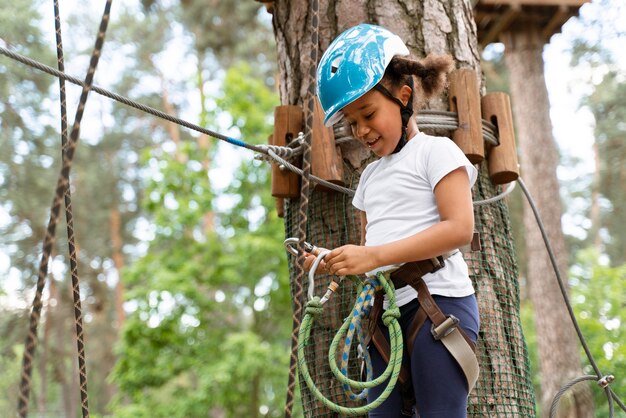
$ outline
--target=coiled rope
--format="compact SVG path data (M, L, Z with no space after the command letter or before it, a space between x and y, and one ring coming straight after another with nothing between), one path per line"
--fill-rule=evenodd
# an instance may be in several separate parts
M298 369L312 394L327 408L342 415L351 416L364 415L376 408L388 398L394 388L399 376L402 362L403 344L402 332L398 320L400 316L400 311L396 304L394 287L384 274L378 273L375 279L367 279L363 285L357 277L350 278L359 284L358 297L353 310L353 315L345 320L333 339L330 346L328 356L331 370L351 399L362 399L366 397L368 389L382 384L388 380L387 385L379 397L370 403L359 407L348 407L337 404L326 397L316 385L309 372L306 360L306 347L309 343L310 333L315 319L322 313L324 304L329 298L331 293L327 292L323 299L313 295L306 305L298 337ZM351 339L347 335L353 335L351 329L357 328L355 318L361 318L363 309L366 305L364 296L382 288L389 301L389 306L382 316L383 323L389 328L391 352L389 361L385 370L378 378L371 380L371 362L367 365L369 378L365 381L359 381L351 379L347 376L347 367L348 357L346 353L350 350ZM342 366L340 370L337 366L336 355L340 342L344 336L346 336L342 358ZM329 251L325 251L318 256L310 271L309 290L313 284L311 279L319 262ZM352 389L363 390L358 394L354 394Z

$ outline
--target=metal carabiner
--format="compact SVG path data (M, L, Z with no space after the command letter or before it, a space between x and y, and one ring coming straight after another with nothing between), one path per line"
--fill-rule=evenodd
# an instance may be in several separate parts
M291 237L284 240L284 245L289 253L295 256L298 256L298 252L295 246L299 243L300 239L295 237ZM304 250L309 253L315 255L314 253L319 248L305 241L303 243Z
M315 273L323 258L330 253L330 250L323 250L305 241L303 245L306 252L316 256L316 258L312 265L308 275L308 291L307 293L309 300L314 299L315 277ZM299 239L295 237L292 237L285 239L284 244L288 252L294 256L298 256L298 252L295 246L299 243ZM330 297L338 287L338 282L332 281L329 285L326 292L321 299L321 303L324 304Z
M315 272L319 265L326 255L331 252L328 250L323 250L317 256L309 272L309 285L307 294L310 301L314 296L314 280ZM330 295L328 294L322 299L324 299L323 304L327 300ZM332 290L333 292L336 288Z

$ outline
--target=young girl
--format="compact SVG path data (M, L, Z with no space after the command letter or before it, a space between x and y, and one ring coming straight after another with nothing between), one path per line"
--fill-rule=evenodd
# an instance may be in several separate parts
M479 328L478 308L467 267L458 248L471 242L474 225L471 189L478 172L449 138L429 136L420 132L413 117L412 103L414 91L422 92L425 98L438 93L452 64L450 57L429 57L421 62L408 59L409 51L400 38L380 26L361 24L346 31L334 40L322 57L317 73L318 93L325 115L325 123L328 127L343 118L349 122L354 136L380 158L364 169L352 203L360 212L362 237L360 245L346 245L332 250L318 269L339 276L365 274L371 276L380 271L391 272L406 263L438 257L444 264L439 270L424 275L423 279L436 304L444 314L456 317L466 336L475 344ZM412 341L408 341L411 325L420 306L415 288L396 283L396 302L400 308L405 344L414 348L405 357L403 364L409 363L416 414L422 418L460 418L466 416L468 383L462 369L443 343L432 336L430 318L425 321ZM398 383L391 396L369 417L399 417L415 413L406 407L406 397ZM373 343L368 346L376 378L386 367L385 356ZM384 390L384 384L369 391L370 402ZM309 268L315 257L308 254L305 266ZM414 87L413 76L417 76L418 84Z

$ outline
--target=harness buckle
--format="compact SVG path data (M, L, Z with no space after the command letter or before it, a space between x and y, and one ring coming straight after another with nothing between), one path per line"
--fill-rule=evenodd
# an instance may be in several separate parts
M429 259L434 269L429 273L433 273L443 268L445 264L444 257L445 256L439 256Z
M459 319L453 315L449 315L444 322L442 322L439 326L431 325L431 333L435 340L440 340L444 338L454 331L459 323Z

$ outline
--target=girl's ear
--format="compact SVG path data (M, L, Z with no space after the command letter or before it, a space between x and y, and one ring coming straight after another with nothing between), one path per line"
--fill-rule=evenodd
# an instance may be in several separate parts
M400 90L399 93L399 98L402 103L406 106L411 98L411 95L413 91L412 88L407 85L403 85Z

